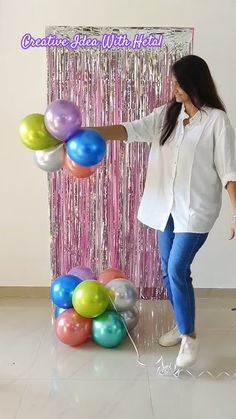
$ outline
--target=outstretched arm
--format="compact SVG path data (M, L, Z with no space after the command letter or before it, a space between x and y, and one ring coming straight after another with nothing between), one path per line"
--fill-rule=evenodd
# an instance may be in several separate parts
M122 125L107 125L109 126L93 127L81 127L81 129L85 129L87 128L92 130L96 130L105 140L113 140L126 141L127 139L127 132L124 126Z
M87 127L87 128L96 130L100 133L105 140L113 140L126 141L127 143L138 142L152 142L160 130L160 128L164 115L166 108L166 104L153 109L153 111L146 116L132 121L122 122L118 125L113 125L98 127ZM82 129L86 129L86 127L82 127Z

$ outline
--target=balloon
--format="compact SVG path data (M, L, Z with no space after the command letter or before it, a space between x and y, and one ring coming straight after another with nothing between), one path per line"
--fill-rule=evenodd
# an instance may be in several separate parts
M71 275L63 275L56 278L51 285L50 291L50 295L51 299L55 305L61 308L71 308L72 306L72 294L74 290L81 282L81 281L78 277Z
M69 139L66 144L66 151L70 159L76 163L82 166L93 166L99 163L104 157L106 153L106 142L101 135L97 132L93 130L89 129L82 129Z
M55 308L54 315L55 319L62 313L66 310L66 309L58 307L59 306L55 306Z
M49 148L45 150L38 150L34 152L34 159L39 168L48 172L51 172L59 170L63 167L64 163L65 151L62 144L58 146Z
M72 303L74 308L77 313L84 317L91 318L97 317L105 311L108 305L109 301L109 296L107 290L100 284L94 280L87 280L89 281L84 281L79 284L75 289L73 293L72 299Z
M80 345L86 341L91 335L91 328L92 324L91 319L87 319L82 317L76 313L74 309L68 309L58 316L55 322L55 329L56 335L61 342L68 345L72 346L76 346Z
M111 281L106 285L106 288L111 289L115 295L114 302L115 307L119 311L126 311L133 307L137 301L138 295L137 289L135 287L131 282L125 279L115 279Z
M121 315L113 311L107 310L101 315L95 319L92 320L92 337L95 342L99 345L104 347L111 348L118 346L124 339L126 335L126 331Z
M31 149L36 150L43 150L60 144L60 142L49 133L46 129L44 122L44 116L40 114L30 114L23 119L20 124L19 133L21 140L25 146Z
M82 120L80 111L76 104L71 101L65 100L56 100L48 106L46 110L44 119L46 128L53 136L62 141L66 141L80 129Z
M130 309L126 311L121 312L120 314L123 318L125 322L127 328L130 332L137 324L139 319L139 311L137 307L135 306Z
M65 168L68 169L69 173L78 178L86 178L92 175L97 169L99 165L97 165L89 167L82 166L75 163L66 155L65 160Z
M75 267L71 269L68 273L68 275L73 275L79 277L81 280L96 279L96 275L95 274L90 268L81 266L75 266Z
M115 268L108 268L102 272L98 275L98 281L104 285L105 285L113 279L117 278L121 279L123 278L127 278L125 274L120 270Z

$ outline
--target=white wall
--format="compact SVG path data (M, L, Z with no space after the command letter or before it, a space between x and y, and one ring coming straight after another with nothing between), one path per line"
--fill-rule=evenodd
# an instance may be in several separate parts
M18 136L19 121L26 115L35 112L44 113L46 105L46 55L44 49L31 49L23 51L20 47L20 41L23 34L28 32L37 37L44 37L45 25L124 26L186 26L195 28L194 45L194 53L204 58L208 63L215 79L220 93L226 105L230 119L236 129L235 100L235 77L236 73L235 36L236 1L232 0L217 1L213 0L153 0L149 2L137 1L121 1L102 0L95 2L33 0L8 1L0 0L0 30L1 52L0 58L1 86L1 169L0 266L0 285L16 286L48 286L50 279L49 244L49 228L47 198L47 181L46 174L39 170L32 161L32 152L21 145ZM236 287L235 274L235 259L236 241L227 241L231 210L227 194L225 191L221 214L205 245L194 260L193 271L196 287Z

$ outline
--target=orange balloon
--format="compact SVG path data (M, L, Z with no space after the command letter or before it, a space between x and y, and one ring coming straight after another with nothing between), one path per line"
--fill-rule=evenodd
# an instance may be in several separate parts
M78 178L86 178L92 175L97 169L100 165L100 163L96 165L87 167L79 165L75 163L69 158L67 154L66 154L65 158L65 162L64 167L69 170L70 173L74 176Z
M98 276L97 280L104 285L105 285L109 282L114 279L127 279L127 277L121 270L114 268L107 268L107 269L100 273Z

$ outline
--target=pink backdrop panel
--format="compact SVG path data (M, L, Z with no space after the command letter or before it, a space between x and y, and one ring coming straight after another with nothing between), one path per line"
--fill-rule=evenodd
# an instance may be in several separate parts
M145 182L150 145L146 143L133 143L129 145L119 141L107 141L107 153L99 169L89 178L81 180L73 177L63 170L48 175L50 218L52 279L67 272L76 265L88 266L97 273L109 267L121 268L139 290L140 298L151 299L167 298L163 287L156 231L145 226L137 220L137 213ZM171 76L170 71L172 63L182 56L192 52L193 36L193 28L174 28L70 27L46 27L46 35L54 33L58 37L72 39L76 33L100 39L103 33L126 34L130 40L136 33L155 34L163 33L163 43L161 48L147 48L134 49L130 47L105 50L100 47L88 48L47 48L48 80L48 103L58 99L66 99L74 101L79 107L82 113L82 126L91 127L115 124L141 118L151 112L155 107L163 104L171 98L170 83Z

